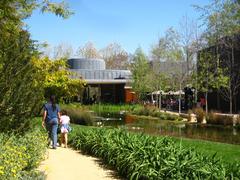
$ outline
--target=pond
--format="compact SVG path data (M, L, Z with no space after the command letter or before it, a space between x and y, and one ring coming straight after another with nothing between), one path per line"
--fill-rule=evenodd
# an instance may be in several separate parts
M218 142L233 144L240 144L240 130L235 128L231 126L213 125L204 124L193 124L182 122L176 122L150 118L140 118L135 116L127 115L116 113L101 113L96 116L96 120L95 125L98 126L108 126L119 127L135 132L140 132L153 135L163 135L179 137L183 137L196 139L200 139Z

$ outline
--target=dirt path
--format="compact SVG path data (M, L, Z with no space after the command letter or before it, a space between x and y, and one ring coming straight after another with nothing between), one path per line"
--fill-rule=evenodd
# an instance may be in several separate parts
M41 163L40 168L39 166L40 171L44 171L47 176L47 180L113 180L118 178L114 177L114 172L110 170L108 170L102 167L101 166L99 162L96 158L84 155L78 152L68 148L62 148L60 147L55 150L53 149L49 149L48 152L48 158L44 161Z

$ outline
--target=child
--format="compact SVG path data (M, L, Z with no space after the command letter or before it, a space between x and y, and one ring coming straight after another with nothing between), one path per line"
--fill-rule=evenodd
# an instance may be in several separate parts
M70 122L70 118L71 117L67 116L67 112L64 110L61 111L60 122L61 138L61 146L67 148L68 134L68 133L70 130L70 125L69 127Z

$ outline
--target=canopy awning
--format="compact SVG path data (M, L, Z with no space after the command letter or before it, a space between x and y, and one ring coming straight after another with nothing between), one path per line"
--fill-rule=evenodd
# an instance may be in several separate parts
M150 94L152 94L157 95L166 93L164 91L160 90L156 91L155 91Z
M161 95L159 94L164 95L181 95L179 94L184 95L185 94L184 91L181 90L177 91L173 92L175 91L171 91L165 92L161 90L157 90L159 91L155 91L150 94L157 95Z

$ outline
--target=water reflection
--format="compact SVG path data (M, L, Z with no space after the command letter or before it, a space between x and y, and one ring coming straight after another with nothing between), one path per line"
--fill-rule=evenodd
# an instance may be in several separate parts
M201 139L213 141L220 142L235 144L240 144L240 134L238 130L231 126L223 127L225 126L220 126L204 124L192 124L180 122L175 122L163 120L156 119L136 118L136 116L127 115L121 114L115 114L106 113L97 115L102 117L96 121L96 126L108 126L121 127L133 132L142 132L147 134L158 135L165 135L179 137L183 137L197 139Z

